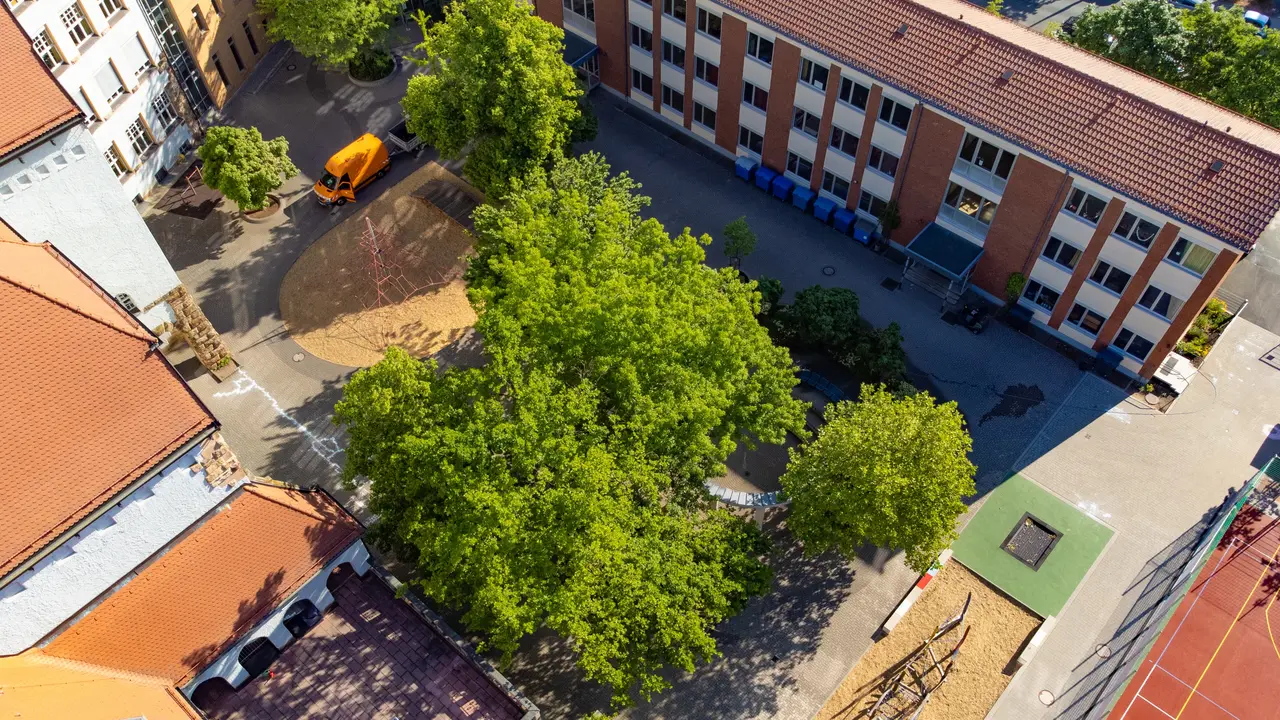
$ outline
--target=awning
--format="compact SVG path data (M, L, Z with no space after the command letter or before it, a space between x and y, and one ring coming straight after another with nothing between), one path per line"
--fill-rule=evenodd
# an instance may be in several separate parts
M908 256L920 261L952 280L964 280L972 270L983 252L983 248L975 243L935 223L929 223L911 242L906 249Z
M598 54L599 48L594 43L575 33L566 29L564 35L564 41L563 60L570 66L576 68L582 66L592 57Z

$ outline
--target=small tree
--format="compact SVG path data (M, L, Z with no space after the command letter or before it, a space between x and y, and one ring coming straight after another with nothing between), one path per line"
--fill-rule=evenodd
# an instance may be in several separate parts
M272 41L287 40L303 55L331 64L338 65L349 63L360 54L373 48L385 38L390 22L401 2L393 0L258 0L257 9L270 18L267 28L267 35Z
M787 331L794 334L796 341L802 345L825 348L835 352L844 349L860 334L859 302L856 293L846 288L813 286L797 292L793 303L785 307L784 322Z
M1011 304L1016 303L1021 296L1027 282L1026 276L1021 272L1014 272L1009 275L1006 285L1006 300Z
M771 315L778 306L780 300L784 293L784 288L780 280L762 275L756 279L757 289L761 296L762 308L762 312L767 315Z
M990 0L985 7L986 12L998 16L1002 15L1004 0Z
M757 237L750 228L744 215L732 221L723 229L724 243L723 252L731 261L734 267L740 267L742 258L754 251L757 243Z
M268 193L280 187L284 180L297 175L298 171L288 157L288 142L283 136L267 141L256 128L242 128L227 126L216 126L208 129L205 139L197 153L203 163L202 171L205 184L218 191L237 204L242 212L257 211L265 206Z
M780 481L791 503L788 527L804 544L806 554L816 554L833 549L850 559L866 544L905 550L908 565L917 572L926 571L937 556L954 538L957 517L967 509L961 498L976 492L973 478L976 468L967 458L972 442L954 401L938 405L926 392L896 397L882 386L863 386L860 401L828 404L825 424L810 444L791 450L791 461Z
M840 362L853 372L861 383L882 383L896 386L906 380L906 354L902 347L903 338L900 327L897 323L891 323L881 330L871 327L864 328L853 341L846 354L840 357Z
M896 200L890 200L884 206L879 217L881 235L886 242L890 240L893 232L896 231L901 224L901 218L898 204Z

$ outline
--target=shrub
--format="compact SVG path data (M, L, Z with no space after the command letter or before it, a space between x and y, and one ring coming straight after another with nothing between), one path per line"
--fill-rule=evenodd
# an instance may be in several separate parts
M757 291L761 294L762 310L764 314L772 314L777 309L779 301L784 293L784 288L780 280L761 275L756 281L757 285Z
M1022 294L1027 282L1026 276L1020 272L1014 272L1009 275L1006 285L1006 298L1011 303L1015 303Z
M860 329L859 302L855 293L850 289L813 286L797 292L794 303L784 308L783 329L798 345L823 348L836 355L849 346L858 335Z
M906 354L902 347L902 335L898 323L891 323L881 330L870 327L862 328L847 352L840 358L840 362L852 372L863 383L897 385L905 381L906 375Z
M362 52L350 61L348 65L349 72L353 78L363 81L375 81L386 77L394 70L394 58L388 53L382 50L371 50L373 51Z

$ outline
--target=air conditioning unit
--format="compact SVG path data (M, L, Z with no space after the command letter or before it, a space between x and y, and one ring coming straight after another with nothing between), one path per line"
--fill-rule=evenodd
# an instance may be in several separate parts
M1154 377L1166 383L1177 394L1184 392L1198 371L1190 360L1176 353L1170 353L1154 373Z

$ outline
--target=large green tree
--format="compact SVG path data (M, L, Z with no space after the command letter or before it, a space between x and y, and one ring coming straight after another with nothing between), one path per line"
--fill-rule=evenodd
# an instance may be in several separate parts
M517 0L458 0L446 7L444 21L423 29L425 41L418 47L430 72L412 77L403 104L410 130L451 159L467 153L463 174L485 193L503 195L512 180L563 155L572 136L588 137L594 134L579 111L578 98L582 93L573 71L562 58L563 31L532 14L532 4Z
M1085 11L1077 19L1071 39L1077 45L1162 80L1174 81L1178 78L1187 43L1186 33L1180 17L1181 11L1165 0L1128 0L1101 11L1092 5L1086 5Z
M258 0L258 9L270 18L267 27L268 38L276 41L287 40L303 55L336 65L348 63L358 55L373 48L385 38L391 20L402 3L395 0Z
M660 672L669 666L688 670L717 656L712 629L769 587L768 542L751 524L713 506L703 484L739 442L751 439L780 442L788 430L803 432L804 406L789 395L796 380L786 351L773 346L755 318L760 296L728 270L715 271L703 264L706 237L669 236L657 221L639 218L645 200L626 176L610 177L602 157L563 159L550 174L538 168L497 206L483 205L476 213L477 253L466 278L489 360L483 368L443 371L393 348L381 363L354 376L334 414L350 435L346 477L369 477L377 534L417 566L420 588L432 599L464 612L464 623L509 657L523 637L544 625L572 641L586 676L611 686L620 705L668 687Z
M834 549L850 559L865 544L904 550L909 567L920 572L927 570L937 556L954 539L957 517L967 509L961 498L974 493L975 466L966 458L972 442L954 401L938 405L926 392L897 397L881 386L864 386L859 401L828 404L824 425L813 442L792 451L791 463L780 481L792 504L787 527L804 542L806 552L817 553Z
M204 141L197 152L202 162L202 176L206 185L221 192L243 211L259 210L266 204L268 193L280 187L284 179L297 175L298 171L288 157L288 141L282 137L265 140L257 128L243 128L228 126L213 126L208 129Z
M1214 11L1207 2L1182 16L1188 38L1183 85L1187 90L1204 96L1210 100L1274 126L1280 126L1280 42L1280 33L1269 31L1259 35L1257 28L1244 21L1242 9L1238 7Z

